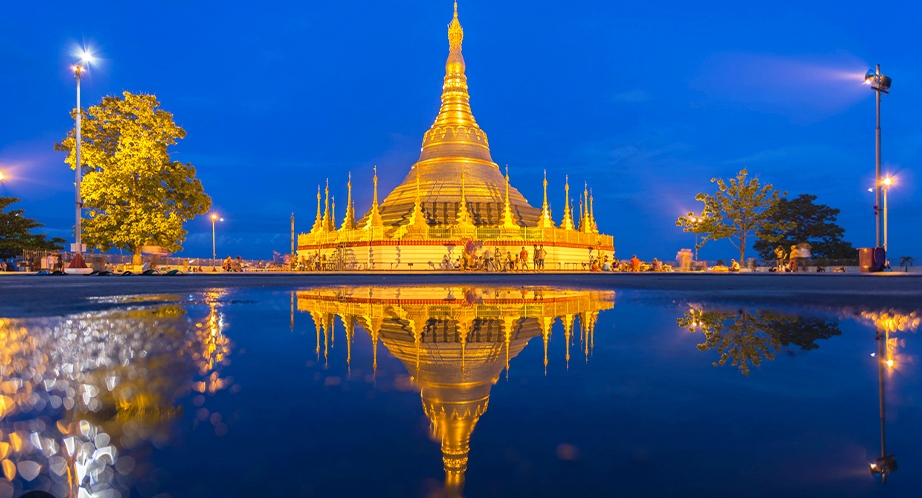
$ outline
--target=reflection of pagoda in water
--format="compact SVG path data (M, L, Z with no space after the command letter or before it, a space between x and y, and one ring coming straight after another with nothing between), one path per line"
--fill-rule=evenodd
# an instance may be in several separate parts
M317 256L337 269L432 270L446 256L453 260L460 256L463 248L469 258L478 243L484 246L475 256L495 257L495 253L516 255L523 246L531 253L536 245L544 245L547 270L583 270L590 257L614 250L612 236L601 234L597 227L591 191L586 186L571 199L568 181L565 186L559 226L552 218L545 177L543 202L540 208L532 206L510 182L508 166L504 174L493 160L487 136L475 120L471 108L462 47L464 34L456 11L448 29L449 53L446 63L440 111L429 130L424 134L419 158L402 182L379 203L376 172L373 180L374 192L372 205L363 218L357 215L352 201L351 178L342 221L337 220L335 198L332 203L328 183L323 205L318 187L316 219L310 232L298 236L298 256Z
M497 288L480 290L456 287L380 287L319 289L298 292L298 310L310 312L318 330L318 340L323 333L325 346L332 342L332 331L337 315L343 323L349 348L356 323L368 332L373 342L376 366L378 341L405 365L420 393L425 414L431 420L431 436L441 442L446 480L446 493L450 496L460 496L467 466L470 436L477 422L487 409L491 388L512 359L521 352L530 339L540 336L544 344L545 367L547 363L547 347L553 324L559 317L563 322L568 357L575 319L579 318L579 335L588 354L598 313L614 306L614 291L559 290L543 288Z

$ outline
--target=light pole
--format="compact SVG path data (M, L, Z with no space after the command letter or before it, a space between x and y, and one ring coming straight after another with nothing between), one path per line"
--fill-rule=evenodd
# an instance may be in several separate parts
M82 254L82 210L83 206L81 192L82 171L81 150L82 140L81 119L82 115L80 83L87 66L94 60L90 52L83 50L80 55L80 62L72 66L76 81L76 109L75 152L75 209L76 213L75 230L75 244L73 252L76 254L75 258Z
M872 90L876 92L876 157L875 180L875 206L876 228L875 238L876 242L875 247L881 247L882 214L880 209L882 192L881 171L881 130L880 119L881 93L888 94L892 81L892 79L880 73L880 66L878 63L874 69L869 70L866 74L865 79L865 83L871 85Z
M212 224L212 233L213 251L213 255L212 266L214 271L216 264L216 244L215 229L215 225L217 221L223 221L223 218L219 218L218 214L212 213L210 217Z
M888 208L887 197L888 191L893 182L892 177L888 177L883 180L883 246L885 253L888 249Z
M695 260L697 263L698 253L698 239L697 224L702 220L697 217L690 217L690 221L694 226L693 231L695 235Z

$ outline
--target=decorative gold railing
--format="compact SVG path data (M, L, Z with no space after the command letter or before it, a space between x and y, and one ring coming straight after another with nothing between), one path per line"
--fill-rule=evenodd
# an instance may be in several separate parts
M334 231L302 234L298 238L298 246L316 246L335 245L343 243L355 243L388 241L396 244L420 241L458 241L469 239L484 241L514 241L542 243L560 243L608 248L613 247L613 236L554 228L528 227L509 228L497 227L477 227L472 230L453 226L430 226L425 229L423 237L407 235L400 237L394 237L395 229L376 228L362 229L342 229Z

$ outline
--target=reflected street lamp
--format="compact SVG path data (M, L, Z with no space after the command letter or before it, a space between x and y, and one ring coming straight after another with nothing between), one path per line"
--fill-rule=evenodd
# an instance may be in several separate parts
M885 484L887 475L897 470L898 466L894 454L887 454L885 425L886 421L885 400L885 367L892 367L893 363L889 357L889 350L888 346L889 336L889 330L878 328L876 338L878 345L877 359L878 363L879 389L879 409L881 441L881 457L874 462L870 464L870 471L872 475L881 475L882 484Z
M76 81L76 105L77 109L76 116L75 145L75 208L76 212L75 233L75 244L74 248L75 258L81 255L83 251L82 240L82 210L83 206L81 192L82 171L81 150L82 140L81 119L82 115L80 85L82 79L88 65L93 62L93 58L89 51L83 50L80 55L80 61L71 68L74 73Z
M876 232L875 237L876 243L875 247L881 247L881 231L882 227L880 206L881 206L882 185L881 178L881 136L880 115L881 93L888 94L892 81L892 79L880 73L880 66L878 63L874 69L869 70L866 74L865 79L865 84L869 84L876 94L876 158L875 181L875 204Z
M210 217L212 223L213 255L212 265L213 271L215 271L216 263L216 246L215 229L215 225L217 221L224 221L224 219L219 217L216 213L212 213Z

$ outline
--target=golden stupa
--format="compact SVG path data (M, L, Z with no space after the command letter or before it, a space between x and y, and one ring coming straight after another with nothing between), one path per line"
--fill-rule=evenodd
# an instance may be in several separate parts
M325 354L334 342L335 317L344 324L349 362L356 324L365 329L371 337L374 350L373 368L377 368L378 342L405 365L415 387L419 389L424 413L430 421L430 436L441 444L445 477L445 495L452 497L461 497L470 450L470 437L477 423L487 410L491 388L532 338L541 337L544 344L544 366L548 365L548 345L554 322L560 317L563 324L568 362L570 345L579 335L588 362L598 312L614 307L614 291L587 291L544 288L495 288L479 289L457 286L379 287L315 289L297 292L298 310L310 312L317 331L317 352L321 350L321 335ZM574 332L574 323L577 316L581 327Z
M335 202L331 203L328 184L323 198L318 187L316 218L310 233L299 235L297 256L322 260L324 269L423 270L440 269L440 263L481 256L488 247L491 253L518 254L523 246L532 254L539 245L546 251L544 269L549 270L586 270L590 261L614 253L613 237L598 233L591 193L585 187L578 200L579 213L572 207L568 181L565 187L563 218L559 228L552 219L547 194L547 182L544 178L544 198L541 208L532 207L521 193L511 185L508 168L502 172L492 158L486 133L478 126L471 109L462 46L464 33L459 20L456 1L453 19L448 27L449 53L445 68L440 111L431 127L424 135L419 158L402 182L379 203L376 171L373 180L373 205L361 219L356 218L349 179L345 216L337 227Z

